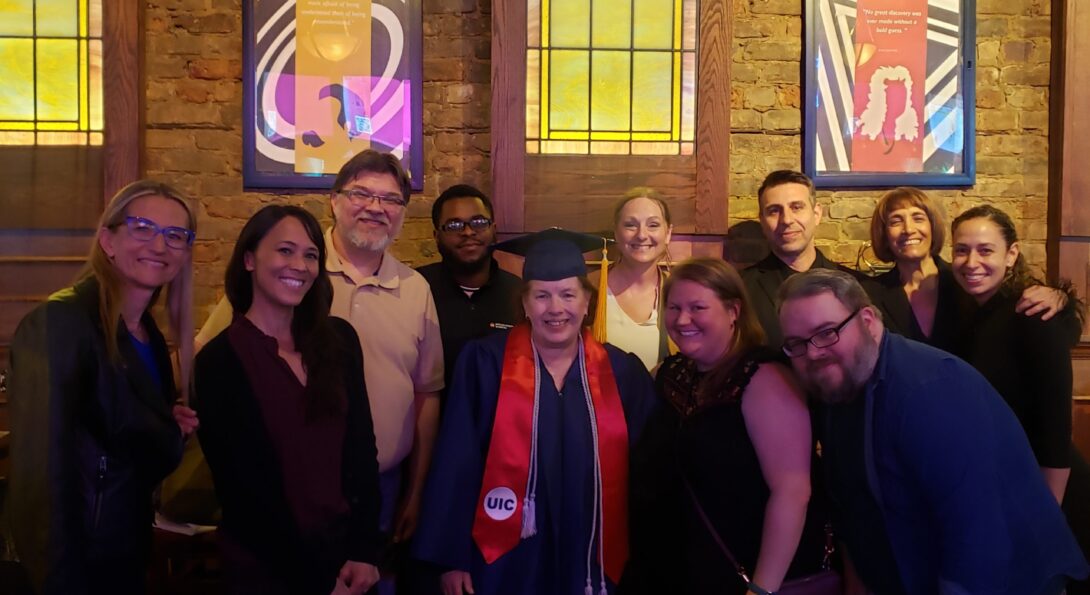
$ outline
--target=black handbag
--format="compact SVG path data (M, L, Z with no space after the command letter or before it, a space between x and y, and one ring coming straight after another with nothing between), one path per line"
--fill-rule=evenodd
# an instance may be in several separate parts
M825 527L826 541L822 566L822 570L810 575L786 581L773 593L760 588L751 581L746 570L735 558L711 522L687 478L683 478L686 489L703 524L716 543L718 547L734 568L737 574L748 588L759 595L842 595L843 589L841 576L830 567L831 557L835 549L830 525L826 523Z

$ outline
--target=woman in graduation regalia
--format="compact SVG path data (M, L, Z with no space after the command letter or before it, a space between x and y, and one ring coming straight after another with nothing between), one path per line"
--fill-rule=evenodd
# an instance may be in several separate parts
M587 280L582 252L600 246L600 240L554 229L508 242L498 248L526 256L521 300L527 320L509 331L469 343L458 360L432 465L414 546L415 557L441 567L442 593L576 595L613 593L628 558L628 453L656 404L652 382L639 358L595 341L585 323L594 291Z

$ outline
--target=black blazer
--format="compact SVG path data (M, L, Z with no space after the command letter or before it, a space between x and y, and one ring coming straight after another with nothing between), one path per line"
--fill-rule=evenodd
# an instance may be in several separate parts
M124 325L118 329L119 361L110 361L100 320L98 281L92 277L57 293L25 317L18 326L12 346L12 380L10 402L12 433L9 517L17 551L38 592L63 594L140 592L150 545L153 489L180 461L184 441L171 412L175 389L168 349L150 314L141 320L149 335L161 377L159 384L140 358Z
M216 492L223 509L222 530L257 557L271 573L279 573L292 593L328 592L330 584L323 584L323 563L301 537L284 493L284 478L243 365L224 330L206 345L196 357L194 405L201 420L199 438L213 476ZM383 541L378 528L380 504L377 455L372 418L363 375L363 358L357 335L347 322L338 318L330 318L344 353L342 367L348 405L342 461L342 487L350 508L345 559L376 564Z
M774 254L770 253L767 257L741 272L742 277L750 303L753 308L766 335L766 344L774 349L780 349L783 341L782 331L779 322L776 303L780 286L794 271ZM857 272L827 259L819 249L811 269L825 268L846 272L862 282L866 281L865 277Z
M968 297L959 287L949 264L936 256L934 260L938 270L938 298L931 336L926 336L916 320L903 288L899 273L895 268L874 278L868 289L874 303L882 313L886 328L910 339L926 343L952 353L958 338L961 314L965 312L968 305L965 301Z

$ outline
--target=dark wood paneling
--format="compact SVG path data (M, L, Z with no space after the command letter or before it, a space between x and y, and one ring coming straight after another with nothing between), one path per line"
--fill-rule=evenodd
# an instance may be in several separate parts
M557 226L591 232L613 232L613 208L626 189L635 186L650 186L661 192L669 204L676 233L693 233L697 227L693 197L696 186L694 158L673 156L563 155L527 155L525 159L525 231L532 231Z
M1063 141L1062 198L1062 234L1066 236L1090 236L1090 168L1085 167L1087 157L1090 153L1090 137L1086 134L1090 127L1090 94L1086 93L1090 86L1090 70L1085 66L1090 58L1090 2L1069 0L1062 18L1065 25L1065 39L1063 45L1064 51L1062 86Z
M524 178L523 174L525 147L525 81L527 9L526 2L518 0L496 2L492 4L492 22L493 26L492 53L491 153L492 159L492 189L496 223L501 231L520 231L524 230Z
M143 102L143 69L141 17L143 2L120 1L103 2L103 48L104 126L103 203L122 187L142 176L144 115Z
M50 229L65 230L94 228L102 209L101 198L103 194L101 173L103 148L95 146L0 146L0 180L4 180L0 196L0 229Z
M697 93L695 231L699 233L726 233L728 219L728 191L730 116L730 63L732 4L731 0L700 2Z

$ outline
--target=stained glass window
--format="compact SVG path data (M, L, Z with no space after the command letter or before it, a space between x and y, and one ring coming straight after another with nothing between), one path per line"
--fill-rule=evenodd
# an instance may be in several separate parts
M101 145L103 141L102 24L102 0L0 0L0 82L0 145Z
M692 154L694 140L696 53L696 0L528 0L526 116L526 152L557 154Z

